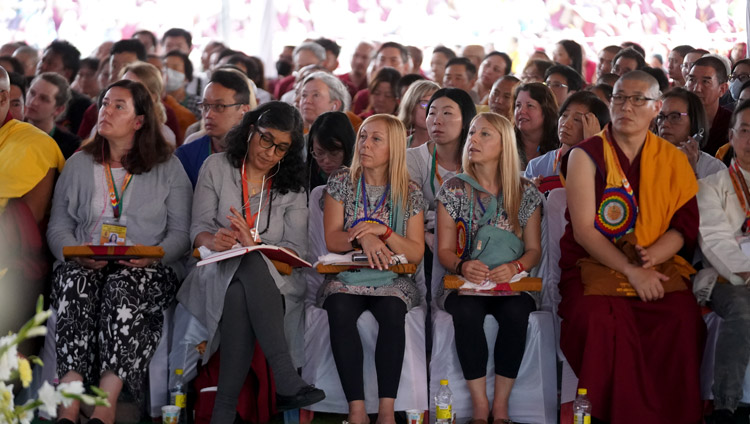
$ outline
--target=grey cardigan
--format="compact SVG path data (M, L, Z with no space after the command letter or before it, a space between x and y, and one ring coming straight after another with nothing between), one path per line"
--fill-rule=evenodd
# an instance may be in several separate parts
M201 168L195 189L190 236L193 241L202 232L216 233L220 227L229 228L231 224L227 217L231 205L239 210L243 203L240 171L229 163L226 152L209 155ZM209 338L204 358L204 364L218 348L220 343L219 323L222 317L225 293L240 264L241 257L237 257L191 269L177 295L178 301L206 327ZM272 190L272 205L268 216L269 209L266 205L258 218L258 227L262 233L260 237L264 243L289 248L305 259L307 250L307 226L308 220L307 199L305 191L282 194ZM291 275L280 275L270 261L264 256L268 269L285 301L285 313L284 324L287 341L295 366L302 367L304 358L304 298L306 286L301 270L295 268ZM259 194L250 198L251 211L258 210Z
M127 244L158 245L166 251L162 262L173 269L179 278L184 278L184 266L181 260L190 250L189 228L192 197L191 184L179 160L173 156L167 161L157 165L148 172L134 175L123 199L124 214L127 218ZM92 212L90 203L96 194L94 178L102 178L94 173L95 162L89 153L79 152L69 158L56 185L52 205L51 216L47 231L47 239L51 250L57 260L56 265L63 261L62 246L79 245L90 242L93 233L98 238L99 229L93 227L101 225L100 217Z

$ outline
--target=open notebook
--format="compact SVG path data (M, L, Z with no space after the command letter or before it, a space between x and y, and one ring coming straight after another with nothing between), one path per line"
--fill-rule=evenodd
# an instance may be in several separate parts
M220 252L214 252L204 256L202 260L197 263L197 266L201 266L235 257L240 256L253 251L258 251L262 253L271 260L286 263L293 267L311 267L311 264L298 256L288 249L281 247L270 245L257 245L255 246L242 246Z

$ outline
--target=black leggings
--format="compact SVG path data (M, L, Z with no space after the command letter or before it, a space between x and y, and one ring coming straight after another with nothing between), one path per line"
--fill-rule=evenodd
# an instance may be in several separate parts
M449 295L445 302L445 309L452 315L458 356L466 380L472 380L486 376L486 369L488 358L488 351L484 328L485 315L491 314L498 322L499 327L494 350L495 374L513 379L517 376L524 353L528 322L528 317L536 308L533 298L526 293L516 296L491 297L477 296L459 296L454 292Z
M234 422L236 406L241 389L250 370L256 339L259 343L273 372L277 392L283 395L293 395L306 384L296 372L288 350L283 326L284 316L281 295L260 253L253 252L244 256L238 269L226 292L222 319L220 323L221 341L221 358L217 392L211 423L220 424Z
M396 398L403 361L405 345L405 326L406 304L398 298L389 296L370 296L346 294L331 294L325 301L323 307L327 310L332 350L336 365L347 401L364 400L363 361L363 350L357 326L358 317L366 310L370 310L379 324L375 355L379 398Z

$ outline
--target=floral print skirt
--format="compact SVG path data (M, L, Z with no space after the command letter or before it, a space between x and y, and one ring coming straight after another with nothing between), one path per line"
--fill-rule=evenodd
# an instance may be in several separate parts
M53 276L52 304L57 315L56 344L58 377L62 378L68 371L75 371L83 377L85 383L98 385L100 376L105 372L110 371L120 378L130 392L138 400L149 362L160 340L163 323L163 311L173 302L179 283L172 269L160 263L144 268L137 268L111 264L99 270L91 270L71 261L63 264L56 269Z

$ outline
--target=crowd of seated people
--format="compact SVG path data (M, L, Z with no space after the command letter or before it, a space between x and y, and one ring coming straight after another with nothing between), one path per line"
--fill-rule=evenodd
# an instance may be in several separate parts
M237 401L255 352L260 352L271 366L278 410L310 406L327 395L299 377L304 361L305 278L298 269L285 273L259 252L197 268L193 249L220 251L263 243L285 247L304 258L308 250L308 193L322 185L325 246L331 254L362 250L370 269L328 275L314 299L329 314L330 348L345 393L349 423L368 423L357 318L370 310L380 326L374 361L378 377L378 423L393 423L404 351L405 315L426 300L415 275L397 275L387 270L393 256L403 255L430 279L433 257L449 272L473 284L504 283L544 262L544 242L560 248L560 348L593 404L593 422L699 423L710 414L714 423L747 422L750 410L743 400L743 381L750 358L750 69L745 45L723 55L686 45L674 46L663 65L633 42L605 46L592 61L578 42L566 39L530 55L527 63L514 63L516 56L478 46L433 46L422 71L422 49L394 41L357 43L347 73L338 74L340 45L328 38L302 40L279 54L277 79L267 79L262 60L215 41L204 45L199 66L191 62L192 34L174 27L160 37L143 29L128 39L106 42L86 59L69 41L56 40L39 50L20 42L0 47L0 226L8 244L0 247L0 268L19 281L36 281L27 289L48 294L55 314L56 373L61 382L82 381L107 390L111 406L94 408L90 422L114 423L119 392L142 393L149 363L162 336L163 312L178 301L208 333L202 363L222 352L212 423L237 422ZM458 357L472 404L472 424L510 422L510 395L523 358L530 313L540 308L535 295L500 297L460 296L453 289L440 289L430 301L453 316ZM161 246L164 257L112 261L64 257L63 246L111 244ZM700 368L707 335L700 306L707 306L724 320L717 337L712 409L705 409L700 392ZM494 351L495 398L487 399L485 366L490 358L482 322L489 314L501 324ZM546 240L541 233L546 214L565 214L566 228L561 240ZM565 190L567 209L547 212L545 198L553 190ZM57 422L76 423L81 405L75 402L59 410Z

